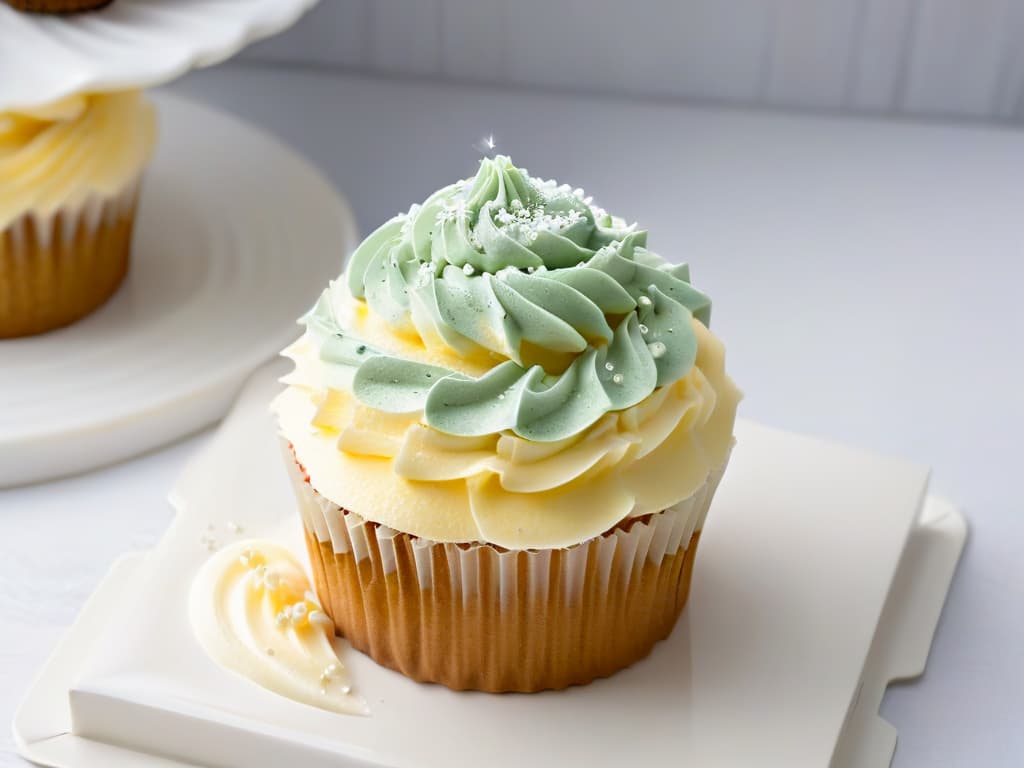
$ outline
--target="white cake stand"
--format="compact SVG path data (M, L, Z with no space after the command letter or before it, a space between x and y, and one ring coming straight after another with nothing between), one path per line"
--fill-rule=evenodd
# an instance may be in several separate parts
M22 13L0 2L0 112L44 104L80 91L145 88L165 83L193 68L214 64L231 56L247 44L287 28L317 0L116 0L104 9L65 17Z
M201 544L212 528L222 542L237 538L229 520L243 525L245 536L276 536L301 550L299 526L267 403L278 389L281 364L258 372L217 434L190 463L171 496L180 515L156 549L118 562L55 652L17 714L13 728L22 755L41 764L82 768L211 765L422 768L640 766L884 768L894 753L896 731L878 717L878 706L888 681L920 675L966 533L965 520L952 505L926 495L928 472L920 467L747 423L737 425L738 444L702 536L690 601L672 636L632 668L587 686L527 696L460 693L411 681L338 644L355 684L372 709L369 717L339 715L296 703L216 666L196 644L187 616L187 597L195 572L210 554Z
M349 208L327 181L298 155L259 130L214 110L164 95L158 95L162 140L144 182L130 274L116 295L98 311L68 328L29 338L0 341L0 486L47 479L117 461L176 439L220 418L251 371L276 353L299 333L294 321L312 304L325 283L340 272L344 256L355 245L356 229ZM180 3L191 8L204 3Z

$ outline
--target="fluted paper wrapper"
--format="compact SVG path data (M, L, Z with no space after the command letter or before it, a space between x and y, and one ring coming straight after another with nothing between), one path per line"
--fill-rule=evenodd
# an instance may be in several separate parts
M49 215L25 214L0 231L0 338L32 335L69 324L98 308L116 291L127 271L139 181L135 180L119 193L109 197L92 197L78 207L64 207Z
M285 453L301 511L317 594L340 634L379 663L418 681L436 682L457 690L533 692L584 683L609 675L648 655L655 643L669 635L686 602L701 527L725 466L716 471L692 497L664 512L628 520L601 536L566 549L508 550L484 543L458 544L432 542L372 523L324 498L312 488L289 448Z

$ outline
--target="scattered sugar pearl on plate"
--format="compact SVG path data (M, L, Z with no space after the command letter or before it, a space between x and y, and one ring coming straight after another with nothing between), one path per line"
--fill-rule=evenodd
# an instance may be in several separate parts
M319 610L313 610L308 615L307 619L309 623L326 627L333 627L333 622L327 614Z

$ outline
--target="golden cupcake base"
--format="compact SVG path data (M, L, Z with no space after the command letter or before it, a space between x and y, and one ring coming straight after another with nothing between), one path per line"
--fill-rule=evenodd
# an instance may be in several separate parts
M103 203L95 213L95 222L82 213L74 214L64 211L43 221L26 215L0 233L0 339L33 335L68 325L97 309L111 297L124 279L128 269L135 209L135 196L133 191L128 201L118 198Z
M487 543L436 543L372 523L317 494L288 445L285 454L304 525L306 542L319 601L334 621L337 632L376 661L417 681L439 683L453 689L493 692L533 692L582 684L610 675L647 656L657 642L668 637L686 603L702 525L725 466L713 473L691 497L663 512L625 520L607 533L566 549L510 551Z
M341 634L356 648L380 663L416 681L439 683L453 689L492 692L535 692L547 689L561 689L611 675L647 656L657 642L669 636L686 602L700 533L695 533L686 548L654 565L646 561L627 587L613 586L624 582L621 561L611 568L611 589L605 589L596 575L598 557L588 555L581 599L562 599L565 550L553 551L550 571L543 574L550 599L542 598L523 551L516 559L515 590L507 595L487 576L496 570L486 565L499 554L493 547L480 547L479 593L470 599L450 588L448 555L441 544L431 546L430 561L435 578L431 592L421 591L410 536L401 534L395 537L397 571L384 573L379 551L358 562L352 553L335 553L330 542L320 542L307 530L306 539L318 596Z

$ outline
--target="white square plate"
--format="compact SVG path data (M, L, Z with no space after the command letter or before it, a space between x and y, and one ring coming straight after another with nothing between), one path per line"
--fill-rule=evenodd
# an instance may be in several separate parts
M883 766L890 762L896 733L876 716L878 703L889 680L920 674L967 529L954 507L926 496L927 470L825 442L742 422L737 429L738 443L703 534L689 604L672 636L643 661L611 678L566 691L527 695L460 693L407 680L345 646L340 652L373 712L368 718L332 714L284 699L214 665L194 641L186 612L191 577L209 553L199 544L211 525L223 542L230 537L228 521L240 523L246 536L278 536L299 547L298 522L267 407L280 366L257 373L214 439L193 459L171 497L180 514L161 544L148 554L119 562L54 656L19 713L15 726L24 756L50 765L115 766L157 754L174 764L273 766L411 766L422 767L611 765L780 766Z

